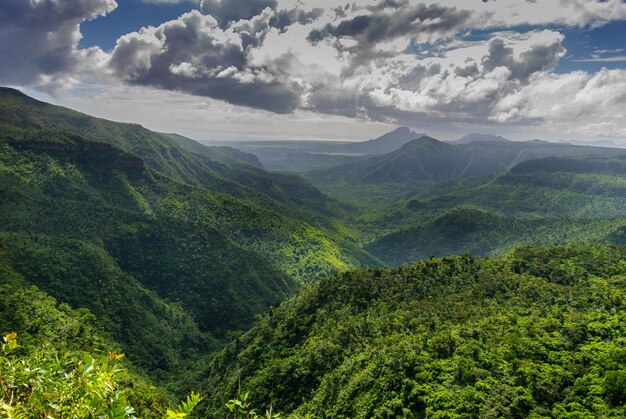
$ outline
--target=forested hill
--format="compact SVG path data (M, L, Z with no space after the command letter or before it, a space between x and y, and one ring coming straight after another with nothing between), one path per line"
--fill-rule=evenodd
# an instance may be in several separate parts
M496 175L442 183L384 211L377 218L369 219L368 224L378 225L377 236L365 245L368 251L392 265L396 265L430 256L441 256L466 252L483 255L501 253L518 244L533 245L545 243L607 240L626 223L626 156L618 155L611 157L553 157L522 162L508 171Z
M274 310L217 356L207 371L205 415L217 414L224 402L239 392L249 392L247 402L260 410L273 406L274 410L318 417L380 418L384 417L509 418L544 417L624 417L626 413L626 378L624 340L626 333L626 252L622 247L568 245L551 247L520 248L497 258L450 257L424 260L392 270L364 269L330 277L310 286Z
M38 286L41 291L76 309L88 308L108 335L120 344L127 357L159 382L170 383L187 376L187 366L216 348L229 331L249 328L255 315L291 296L302 283L363 264L379 263L358 247L350 233L329 213L341 215L342 207L301 179L264 172L254 157L226 148L208 148L179 136L156 134L137 125L110 122L36 101L12 89L0 90L0 262L0 286L10 277L18 279L17 287Z

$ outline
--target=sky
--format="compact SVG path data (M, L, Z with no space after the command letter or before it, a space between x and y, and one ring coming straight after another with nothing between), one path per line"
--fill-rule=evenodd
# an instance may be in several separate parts
M154 130L179 133L200 140L321 140L366 140L402 125L441 139L454 139L471 132L492 133L515 139L541 139L557 141L609 141L626 145L626 2L622 0L451 0L441 1L373 0L1 0L0 5L0 85L15 87L36 98L116 121L136 122Z

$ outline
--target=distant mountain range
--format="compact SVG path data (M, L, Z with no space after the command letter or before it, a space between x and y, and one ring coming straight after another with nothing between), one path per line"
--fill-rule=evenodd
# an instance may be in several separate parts
M308 173L306 177L322 190L331 195L345 199L352 195L361 196L371 199L393 200L418 191L437 182L461 179L495 173L507 170L524 161L549 157L596 156L620 155L626 153L625 149L573 145L536 140L521 142L508 141L501 137L489 137L487 141L475 139L487 137L471 135L464 138L462 143L446 143L427 136L408 142L398 150L381 156L374 156L362 161L358 161Z

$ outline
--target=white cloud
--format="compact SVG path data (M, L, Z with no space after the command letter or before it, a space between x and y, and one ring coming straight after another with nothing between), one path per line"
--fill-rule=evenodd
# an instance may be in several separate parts
M562 129L570 133L580 132L597 136L605 136L626 137L626 127L624 123L626 112L626 70L611 70L603 69L595 75L580 71L560 75L543 73L536 76L528 86L504 98L494 106L494 118L500 121L532 119L538 119L554 129Z
M613 56L611 57L601 57L586 59L573 59L569 61L578 62L626 62L626 56Z

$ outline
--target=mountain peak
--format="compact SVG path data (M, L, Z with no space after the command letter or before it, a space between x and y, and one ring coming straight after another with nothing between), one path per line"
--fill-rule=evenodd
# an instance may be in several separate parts
M425 136L425 134L417 133L408 127L399 127L377 138L368 141L349 144L346 148L353 152L363 154L385 154L393 152L399 149L406 144L421 137Z
M440 146L450 148L450 145L431 137L427 135L421 135L420 137L413 140L409 142L402 146L398 152L405 152L411 150L418 149L422 148L426 146Z
M454 141L449 142L455 144L467 144L477 142L509 142L511 141L501 136L496 135L492 134L470 133L470 134L464 136Z
M411 128L404 126L403 127L399 127L395 129L389 133L387 134L396 133L400 134L404 133L407 133L416 134Z

